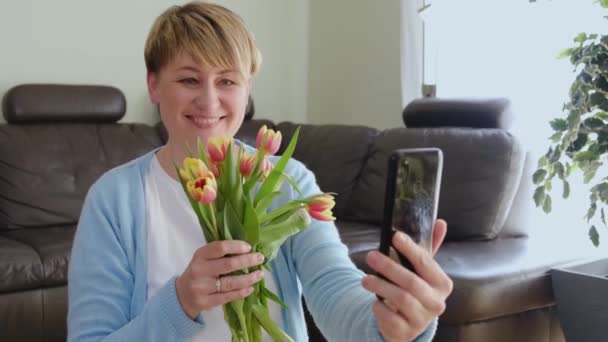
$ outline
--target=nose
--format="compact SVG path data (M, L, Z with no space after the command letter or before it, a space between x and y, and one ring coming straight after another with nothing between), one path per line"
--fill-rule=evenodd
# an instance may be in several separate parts
M219 93L214 85L206 85L199 88L197 95L194 100L196 107L204 113L202 114L212 114L220 105Z

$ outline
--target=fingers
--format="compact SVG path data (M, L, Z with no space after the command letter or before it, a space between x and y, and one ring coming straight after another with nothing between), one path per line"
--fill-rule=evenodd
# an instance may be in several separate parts
M451 281L438 264L433 258L431 254L418 245L405 234L398 232L393 236L393 245L396 250L403 255L410 261L419 277L425 280L432 287L437 289L443 293L447 293L451 292Z
M438 219L435 223L433 231L433 243L432 250L434 256L442 244L447 233L447 224L444 220Z
M396 291L402 292L406 294L410 294L415 298L428 310L434 313L444 311L444 303L439 299L443 296L438 296L435 290L426 282L414 273L406 269L393 260L378 252L375 251L368 254L368 263L371 267L391 282L388 282L378 277L371 275L366 276L363 283L364 287L382 297L390 300L395 303L399 303L401 299Z
M236 254L241 254L249 252L251 250L251 246L247 243L243 241L237 240L226 240L222 241L215 241L207 244L196 251L195 257L201 257L205 259L215 259L223 257L227 255Z
M211 260L205 265L207 273L213 276L217 276L226 274L251 267L261 265L264 261L264 255L260 253L250 253L236 256L219 258L219 259Z
M256 271L249 274L241 275L229 276L225 276L220 278L220 292L228 292L238 290L245 289L253 285L262 279L264 275L263 271ZM215 280L212 285L214 290L216 286Z
M198 297L199 298L197 303L200 308L202 308L201 311L207 310L217 306L223 305L232 301L245 298L253 292L253 287L247 287L247 288L226 292L220 292L206 296Z
M380 301L376 301L372 306L372 310L377 319L378 327L385 340L389 341L396 340L411 340L416 336L406 321L397 313L393 311L384 303Z
M387 303L384 304L390 307L389 308L394 309L401 313L408 322L413 325L418 325L422 324L424 318L433 316L434 313L431 313L420 301L416 296L391 283L374 276L368 276L363 279L363 286L370 291L375 293L384 298Z

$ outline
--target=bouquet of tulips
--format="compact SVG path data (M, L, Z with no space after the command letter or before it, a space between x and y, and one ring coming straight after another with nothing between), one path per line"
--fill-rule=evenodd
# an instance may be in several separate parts
M257 151L250 156L242 146L236 146L231 138L218 137L210 138L204 148L199 141L197 145L197 157L192 156L183 160L183 168L175 166L184 189L196 214L207 242L236 239L248 242L252 247L252 252L260 252L266 257L263 265L238 271L237 274L244 274L265 268L270 269L267 264L274 258L283 242L290 236L306 228L310 222L310 216L318 220L329 221L334 220L331 210L335 204L333 195L328 192L305 198L295 199L273 210L269 210L274 201L281 194L279 190L284 181L288 181L298 194L302 194L296 183L284 170L295 149L299 129L296 130L285 152L274 166L265 156L276 154L281 144L282 134L264 126L258 132L256 143ZM293 341L271 318L268 309L268 300L272 300L285 307L280 298L266 287L263 279L254 285L254 291L247 298L227 303L223 308L225 319L232 333L232 341L258 342L262 340L262 328L276 341Z

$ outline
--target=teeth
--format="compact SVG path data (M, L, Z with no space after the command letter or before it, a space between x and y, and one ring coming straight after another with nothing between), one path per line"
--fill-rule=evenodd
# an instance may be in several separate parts
M208 125L213 124L219 121L220 118L218 117L213 118L197 117L192 117L192 120L198 125Z

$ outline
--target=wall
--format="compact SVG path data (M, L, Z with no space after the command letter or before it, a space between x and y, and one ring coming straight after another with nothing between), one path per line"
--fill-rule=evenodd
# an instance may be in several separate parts
M155 109L148 101L145 85L145 68L143 58L143 47L147 33L155 17L170 5L180 2L166 0L128 1L114 0L94 1L72 0L49 1L45 0L2 0L0 4L0 40L2 44L2 52L0 56L0 94L4 94L12 86L25 82L45 83L104 84L116 86L126 94L128 107L124 122L154 122L158 119ZM253 94L255 98L259 116L277 120L305 121L306 78L307 60L307 1L262 0L256 1L218 1L242 15L255 34L264 57L262 70L254 82Z
M308 110L309 120L314 123L351 123L383 128L403 125L400 115L401 107L400 36L400 1L394 0L371 1L367 0L310 0L310 50L308 96Z

